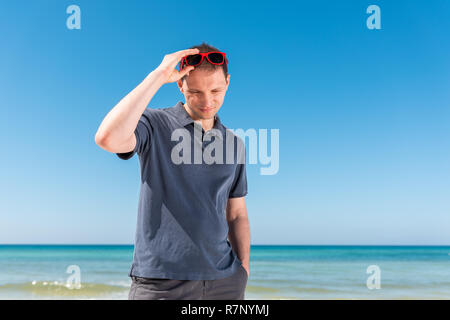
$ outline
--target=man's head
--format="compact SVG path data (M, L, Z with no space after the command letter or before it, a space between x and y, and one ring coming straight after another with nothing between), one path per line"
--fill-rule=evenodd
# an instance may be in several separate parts
M177 81L178 87L185 97L186 105L192 115L197 119L212 119L222 105L228 88L230 77L227 70L227 64L217 65L212 65L205 57L201 64L197 66L184 77ZM203 42L202 44L191 47L192 49L197 48L203 53L215 51L221 51Z

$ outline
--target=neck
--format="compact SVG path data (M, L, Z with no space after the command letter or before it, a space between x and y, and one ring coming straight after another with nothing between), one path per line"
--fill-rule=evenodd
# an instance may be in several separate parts
M198 120L193 120L196 122L200 124L201 124L202 128L206 131L207 131L213 128L214 124L214 119L200 119Z

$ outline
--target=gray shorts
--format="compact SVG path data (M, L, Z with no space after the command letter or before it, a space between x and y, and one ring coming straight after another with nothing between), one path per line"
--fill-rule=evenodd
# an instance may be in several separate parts
M247 284L248 276L247 272L241 264L236 273L229 277L221 279L211 280L180 280L152 278L145 278L132 276L132 282L128 298L130 300L244 300L245 289Z

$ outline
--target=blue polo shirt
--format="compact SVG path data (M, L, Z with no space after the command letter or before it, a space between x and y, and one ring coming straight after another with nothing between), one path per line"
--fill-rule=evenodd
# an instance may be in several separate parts
M186 111L182 102L178 102L175 106L161 109L147 108L142 115L134 132L137 141L135 149L128 153L116 153L120 158L126 160L131 158L136 152L139 156L141 179L137 224L133 260L129 276L186 280L210 280L223 278L233 275L242 263L233 250L227 238L229 229L226 217L226 209L228 198L247 196L247 185L245 159L245 146L243 140L224 126L216 113L213 130L204 131L200 124L192 119ZM215 157L213 163L204 156L198 157L199 152ZM189 142L192 148L181 148L183 142L185 147ZM180 164L180 155L184 160ZM213 149L211 143L216 143Z

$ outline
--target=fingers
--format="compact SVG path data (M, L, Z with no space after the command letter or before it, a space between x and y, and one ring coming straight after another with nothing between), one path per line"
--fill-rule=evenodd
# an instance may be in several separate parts
M188 49L179 51L174 54L180 59L185 56L190 55L196 54L200 52L200 50L196 48L194 49Z
M178 71L175 69L172 74L167 81L167 83L174 82L178 81L180 79L186 75L190 75L188 74L195 68L191 66L190 66L186 68L185 67L182 71Z
M170 54L166 54L162 62L158 68L161 68L162 70L166 70L172 74L177 65L184 56L200 53L200 50L196 48L194 49L188 49L175 52ZM190 72L193 68L186 68L181 71L184 77L185 74Z
M189 73L195 68L191 66L188 67L184 68L180 73L179 71L180 75L180 78L184 77L185 75L189 75Z
M176 52L173 54L174 58L174 60L178 62L179 61L184 57L190 55L196 54L200 52L200 50L196 48L197 49L189 49L183 50Z
M166 58L167 60L168 65L172 68L175 68L176 66L184 56L200 53L198 52L201 50L197 49L185 49L187 50L182 50L165 56L165 60Z

